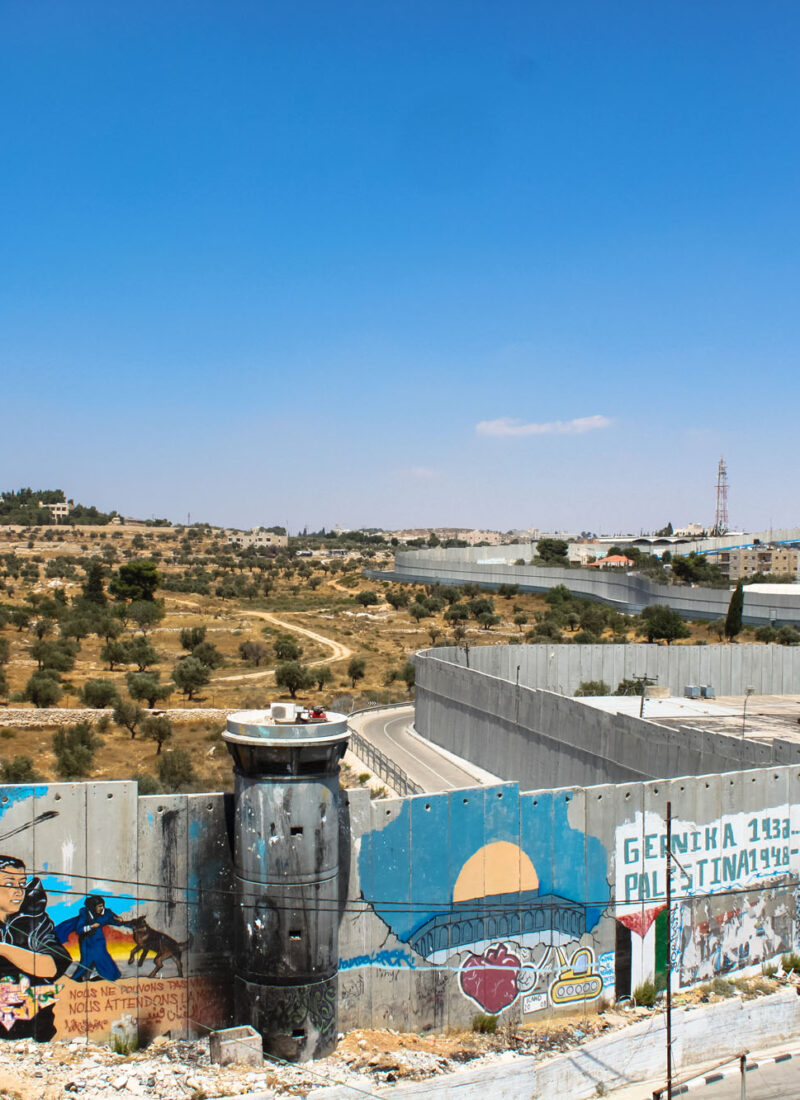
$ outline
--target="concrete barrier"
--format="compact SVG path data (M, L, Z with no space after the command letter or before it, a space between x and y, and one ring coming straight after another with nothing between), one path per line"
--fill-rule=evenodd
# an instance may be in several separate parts
M573 594L609 604L627 613L639 613L646 605L668 605L686 618L715 620L726 615L732 590L728 587L713 588L659 584L642 575L616 570L599 570L513 564L521 558L530 559L530 544L516 546L464 549L437 549L397 552L392 571L367 571L367 575L374 579L414 583L456 585L471 583L487 588L496 588L503 584L517 584L522 592L545 592L557 585L565 585ZM745 587L743 621L752 624L800 625L800 590L788 585L786 594L757 592Z

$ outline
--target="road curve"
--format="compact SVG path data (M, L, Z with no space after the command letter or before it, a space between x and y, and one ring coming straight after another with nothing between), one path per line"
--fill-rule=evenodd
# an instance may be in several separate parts
M414 706L410 705L406 707L380 711L375 714L366 713L351 716L350 725L374 746L386 755L426 792L433 793L475 786L481 781L468 769L468 765L461 766L442 754L436 746L409 732L414 719Z

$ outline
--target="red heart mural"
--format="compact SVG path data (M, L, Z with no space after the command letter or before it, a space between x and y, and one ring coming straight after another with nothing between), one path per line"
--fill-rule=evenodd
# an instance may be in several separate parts
M514 1002L520 991L517 980L521 967L521 961L515 954L508 952L503 944L499 943L489 946L481 957L472 953L465 962L460 972L460 983L463 992L489 1014L497 1014Z

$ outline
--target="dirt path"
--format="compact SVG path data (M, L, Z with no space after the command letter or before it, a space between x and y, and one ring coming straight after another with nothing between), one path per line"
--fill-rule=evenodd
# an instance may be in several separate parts
M265 620L284 630L304 636L330 649L332 653L327 657L310 662L310 667L333 663L352 657L352 650L343 644L307 628L282 619L271 613L253 610L242 610L238 613ZM274 668L218 677L214 682L222 682L239 681L260 678L274 675Z

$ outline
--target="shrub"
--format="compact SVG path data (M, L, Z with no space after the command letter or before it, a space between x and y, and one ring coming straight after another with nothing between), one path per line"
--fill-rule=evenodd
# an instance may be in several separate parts
M60 778L65 779L85 778L90 774L96 749L103 743L95 733L88 722L84 721L63 730L56 731L53 738L53 750L56 757L56 769Z
M29 679L22 694L22 698L26 701L32 702L37 708L55 707L62 694L62 689L58 679L58 674L45 669L45 671L33 673Z
M80 697L86 706L98 709L116 705L119 699L115 684L111 681L103 679L92 679L87 681L80 693Z
M165 752L157 764L158 775L161 782L166 789L173 792L192 784L196 778L191 758L188 752L182 749L176 749Z
M656 989L653 980L647 980L635 988L632 995L632 999L636 1005L647 1007L652 1007L656 999Z
M574 693L576 697L585 696L606 696L611 694L611 689L604 681L600 680L581 681L578 688Z
M23 755L19 755L0 763L0 777L4 783L14 784L35 782L41 780L42 776L36 772L30 757Z
M211 678L209 667L193 655L178 660L173 669L173 680L176 685L188 699L192 700L199 689L209 683Z
M479 1013L474 1016L472 1022L472 1031L481 1034L495 1034L497 1030L497 1020L496 1016Z
M147 773L138 773L132 778L137 782L139 795L148 795L161 793L161 786L155 777Z
M788 974L794 972L800 974L800 953L792 952L782 956L781 963L784 972Z
M708 991L718 996L725 998L733 996L735 992L735 988L732 982L716 976L708 986Z
M614 692L615 696L640 696L644 694L645 685L644 680L627 679L623 678L617 686Z

